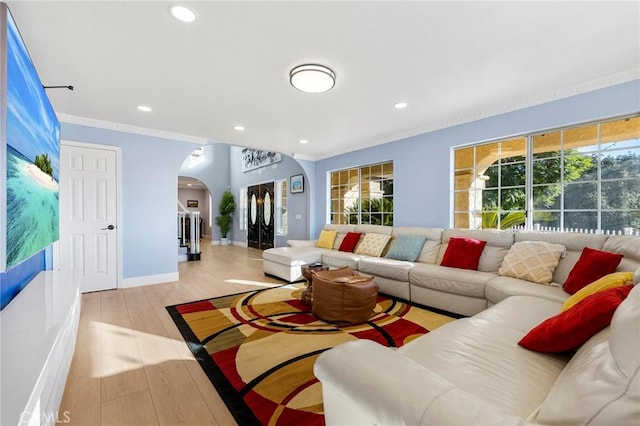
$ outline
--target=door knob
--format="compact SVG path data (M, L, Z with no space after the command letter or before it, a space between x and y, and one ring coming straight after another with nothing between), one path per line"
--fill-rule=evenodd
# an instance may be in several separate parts
M111 224L109 225L105 228L102 228L102 230L114 230L115 228L115 226Z

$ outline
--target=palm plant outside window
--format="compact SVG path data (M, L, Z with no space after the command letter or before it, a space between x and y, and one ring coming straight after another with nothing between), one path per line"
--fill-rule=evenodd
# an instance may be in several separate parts
M508 229L513 227L567 231L640 234L640 117L634 116L532 134L454 149L454 227L471 229L488 228Z
M330 173L330 221L334 224L358 224L393 225L393 162L382 163L335 171Z

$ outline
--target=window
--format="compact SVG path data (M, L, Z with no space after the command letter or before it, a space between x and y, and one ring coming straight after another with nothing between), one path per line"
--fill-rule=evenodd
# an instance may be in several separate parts
M330 172L330 224L360 224L393 225L393 162L377 164Z
M509 229L515 227L530 229L627 234L640 235L640 117L629 117L539 133L472 146L454 149L454 227L475 229L482 228Z
M276 231L277 235L287 235L288 230L287 199L287 179L276 181L276 203L275 207L276 211Z

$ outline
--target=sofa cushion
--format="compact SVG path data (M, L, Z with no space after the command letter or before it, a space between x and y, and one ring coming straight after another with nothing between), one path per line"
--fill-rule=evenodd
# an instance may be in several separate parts
M593 337L578 350L564 369L549 392L535 419L538 424L638 425L640 396L640 311L640 287L636 286L619 306L614 315L610 326Z
M601 291L631 283L634 274L630 272L619 272L617 273L612 273L598 279L582 288L566 300L561 310L562 311L569 309L587 297Z
M615 271L623 256L622 254L612 253L589 248L585 247L582 252L580 257L572 269L563 285L564 290L571 294L575 293L582 288L600 278Z
M552 285L541 285L524 280L505 276L496 276L487 282L485 288L485 297L491 304L495 304L503 300L512 296L523 295L534 296L562 303L570 296L560 287Z
M537 283L544 284L549 284L552 279L554 270L557 265L561 255L565 252L566 248L562 245L548 243L540 241L521 241L513 244L503 261L498 274L523 279Z
M332 250L322 252L322 263L332 268L339 268L347 266L354 270L358 270L358 261L366 256L364 256L349 252L344 252Z
M355 232L359 232L364 234L371 233L386 235L391 236L394 229L394 227L390 226L380 225L363 224L359 225L356 225Z
M627 296L631 290L633 286L621 286L602 291L589 296L571 308L559 314L544 321L534 328L517 343L522 346L538 352L559 353L575 349L582 345L594 335L609 325L616 309Z
M484 299L485 295L485 283L495 276L494 274L435 265L417 263L409 272L410 281L412 285L440 291Z
M348 232L344 237L338 249L339 251L350 252L354 252L355 249L361 237L362 233L352 232Z
M300 266L306 264L315 263L321 260L322 253L328 250L314 247L279 247L268 249L263 251L263 259L269 261L280 264L290 266Z
M395 236L402 234L421 235L427 237L418 259L419 262L424 263L435 264L442 244L442 236L445 229L433 227L395 227L392 234Z
M336 230L336 237L333 244L333 250L338 250L342 241L347 233L355 230L356 225L331 224L325 224L323 228L325 230Z
M364 235L355 251L356 254L363 255L378 257L382 254L388 243L391 237L390 235L381 234L373 233L368 233Z
M444 266L463 269L476 270L478 269L479 260L487 241L470 238L451 237L450 239L442 260L440 264Z
M561 284L565 282L569 274L579 257L584 247L589 247L600 250L604 250L603 246L608 237L604 235L557 232L556 232L524 231L514 233L515 242L526 241L542 241L554 244L560 244L566 246L566 253L561 257L557 266L553 272L552 282Z
M367 257L358 260L358 271L377 277L382 277L403 282L409 282L409 271L414 267L414 263L410 262L384 258Z
M406 234L399 234L394 237L391 244L391 247L385 257L398 260L408 261L412 262L417 260L421 252L426 240L426 236Z
M321 232L317 242L316 247L320 248L333 249L333 245L337 234L337 230L324 230L324 228Z
M490 272L497 273L507 252L514 242L514 234L501 231L491 230L472 230L446 229L442 235L442 244L437 258L436 263L440 264L445 253L450 239L454 237L479 239L487 242L479 261L478 270L484 272Z
M476 395L489 402L500 406L512 413L526 418L539 406L567 362L567 357L552 357L521 348L515 343L524 335L523 329L539 322L560 308L558 303L542 299L524 296L511 298L473 317L461 319L444 325L422 337L406 344L397 351L445 378L457 386Z

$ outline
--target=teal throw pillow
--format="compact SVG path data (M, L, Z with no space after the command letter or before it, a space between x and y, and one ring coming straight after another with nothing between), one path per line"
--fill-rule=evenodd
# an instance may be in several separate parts
M408 261L416 261L420 255L424 244L426 240L426 236L407 234L399 234L394 239L391 248L385 257L392 259Z

